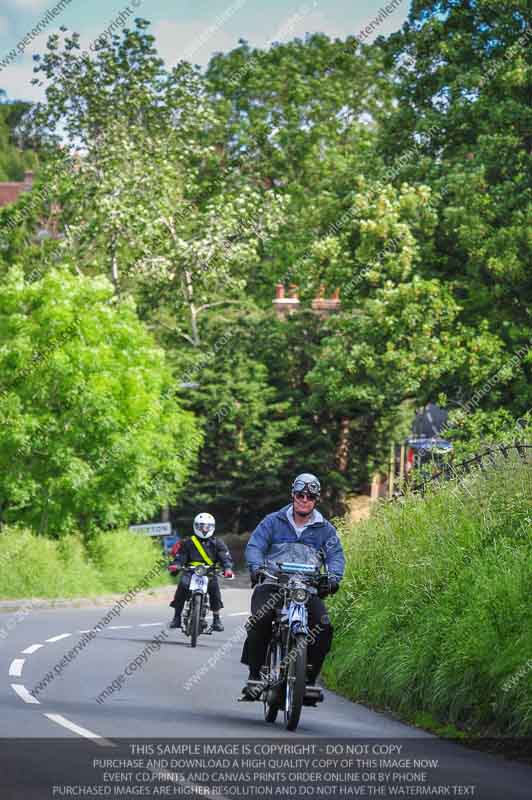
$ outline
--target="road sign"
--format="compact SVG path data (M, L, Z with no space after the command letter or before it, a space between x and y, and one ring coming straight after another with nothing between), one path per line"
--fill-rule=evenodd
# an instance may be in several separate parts
M165 522L163 523L154 523L135 525L129 526L129 530L133 532L149 536L164 536L171 535L171 522Z

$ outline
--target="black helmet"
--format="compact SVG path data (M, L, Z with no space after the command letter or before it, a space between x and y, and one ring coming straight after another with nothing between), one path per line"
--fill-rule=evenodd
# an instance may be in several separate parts
M297 491L307 491L319 499L320 495L321 487L319 480L315 475L308 473L302 473L295 478L291 487L292 495Z

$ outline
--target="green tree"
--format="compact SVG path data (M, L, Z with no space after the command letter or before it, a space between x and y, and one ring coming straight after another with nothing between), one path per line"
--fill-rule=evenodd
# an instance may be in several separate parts
M43 135L60 125L71 160L56 148L44 168L48 191L61 208L60 223L63 235L57 249L74 256L79 272L93 274L104 269L118 292L133 292L139 299L140 312L160 322L174 343L184 339L197 348L200 343L198 317L213 306L233 301L241 293L251 269L258 263L257 253L262 239L275 230L280 212L274 197L265 198L255 189L256 180L237 169L226 169L216 144L220 124L215 107L209 102L198 70L183 62L168 72L157 55L145 20L136 20L136 28L99 45L94 58L79 53L79 36L50 37L48 51L37 68L47 83L46 100L33 114L33 127Z
M461 307L461 320L473 327L485 319L492 335L498 338L509 358L530 341L532 330L529 300L532 295L532 280L529 266L532 255L532 151L530 94L532 90L532 10L526 0L464 2L415 0L406 27L381 45L386 49L388 66L397 70L397 108L381 131L381 148L394 181L426 182L432 189L434 197L439 197L433 252L428 266L433 274L450 283ZM532 398L529 368L525 360L504 391L486 394L482 406L495 411L502 404L518 417L531 406ZM475 382L462 385L463 400L473 395L478 387Z
M297 415L296 424L285 438L286 456L272 487L268 511L274 510L288 501L291 482L297 474L307 471L317 474L322 480L322 507L328 515L343 512L343 496L365 481L364 460L367 441L356 436L355 428L360 425L360 420L353 421L337 411L333 404L317 401L316 391L309 378L321 359L323 342L328 332L328 325L309 309L305 308L287 319L276 319L272 313L267 313L261 326L261 336L255 344L256 357L268 367L269 383L276 387L279 400Z
M284 470L291 453L291 440L298 426L297 410L290 399L282 400L276 381L263 357L262 342L272 321L269 315L248 305L245 309L229 308L224 316L217 315L204 324L202 332L202 352L182 370L181 375L198 386L184 393L183 402L198 415L204 426L204 443L199 455L198 472L190 482L185 502L179 511L179 519L188 518L206 505L224 521L224 525L236 531L247 530L275 505Z
M390 441L399 440L408 434L414 410L421 400L436 399L447 390L450 396L458 384L479 381L482 374L486 380L492 370L503 365L504 357L500 343L482 324L477 332L460 322L460 308L449 290L437 280L424 280L416 276L410 281L395 286L391 283L375 291L356 314L343 313L329 321L319 360L308 377L316 407L327 407L337 415L344 415L351 420L350 429L353 438L363 435L364 449L358 448L353 455L366 458L361 462L367 465L366 480L373 468L380 467L386 460ZM411 409L411 419L405 419L405 407Z
M0 510L2 522L21 522L52 536L73 529L89 530L92 526L114 526L153 515L181 492L196 455L201 439L191 415L182 410L176 401L172 378L163 354L137 318L132 303L114 304L112 286L105 280L73 277L64 270L51 272L35 283L26 284L20 270L12 269L0 290L0 373L2 377L0 400Z
M221 142L225 158L230 162L236 155L244 159L244 169L259 175L265 192L274 190L282 195L286 203L283 225L273 241L264 249L261 270L254 276L253 293L266 304L270 303L273 281L288 277L297 282L308 267L304 256L314 240L322 238L350 206L350 198L358 176L375 174L380 161L375 148L376 129L391 100L392 86L382 68L382 54L377 50L362 49L354 37L332 41L321 33L285 44L276 44L266 51L252 49L245 42L229 53L216 55L211 61L206 74L208 88L227 126Z
M23 137L18 135L18 127L23 117L29 110L31 104L20 101L10 102L3 100L0 104L0 181L22 181L27 170L35 170L38 164L38 154L30 147L31 143L25 141ZM0 88L0 100L5 93Z
M403 184L400 189L374 182L360 181L352 202L351 211L340 230L318 240L308 249L307 294L315 292L318 280L341 287L341 313L327 321L315 364L305 378L312 388L311 407L317 412L326 408L343 431L344 471L354 484L366 481L370 470L386 458L390 439L404 437L408 432L407 410L445 393L452 398L460 386L479 386L504 364L503 344L484 321L474 326L464 318L452 282L441 281L432 265L435 249L434 234L437 224L437 209L432 202L432 194L428 186Z
M183 519L189 517L198 505L209 505L231 528L237 524L240 530L251 530L263 516L288 502L290 485L295 475L303 471L314 471L324 480L322 504L326 513L342 513L344 493L364 483L368 440L357 433L363 429L364 419L352 420L339 413L333 403L318 402L318 393L309 378L322 355L322 341L328 330L322 319L306 309L286 320L278 319L273 312L255 308L249 303L245 308L230 308L224 316L210 322L201 333L204 344L200 358L175 370L188 382L198 384L198 388L185 391L183 401L203 419L205 427L205 442L200 454L198 474L188 486L186 507L179 512Z

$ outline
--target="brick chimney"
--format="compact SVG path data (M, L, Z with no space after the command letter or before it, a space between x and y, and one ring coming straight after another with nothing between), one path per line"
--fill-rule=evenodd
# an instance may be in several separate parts
M340 291L337 287L333 293L331 298L325 298L325 288L322 284L316 297L312 302L312 307L313 311L322 317L326 317L335 312L340 310L341 306L340 295Z
M298 297L298 291L297 286L291 284L289 288L289 297L285 297L285 287L281 282L276 285L276 296L273 303L276 313L279 319L283 319L297 311L300 305L300 301Z

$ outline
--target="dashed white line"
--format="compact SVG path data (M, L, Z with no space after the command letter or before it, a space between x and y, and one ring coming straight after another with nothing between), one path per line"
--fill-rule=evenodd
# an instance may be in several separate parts
M69 637L73 634L69 633L64 633L47 639L46 638L45 642L50 643L56 642Z
M156 622L154 623L145 623L139 624L139 627L161 626L166 624L163 622Z
M247 616L251 613L247 611L243 611L245 612L240 612L232 613L228 615L229 617L244 616L244 615Z
M34 644L21 651L24 654L32 654L43 647L45 645L41 644Z
M92 740L99 745L109 747L115 747L116 745L112 742L97 734L72 722L61 715L55 714L45 713L44 716L59 725L60 725L78 735Z
M131 625L126 625L122 626L109 626L108 630L110 630L130 629L134 627Z
M11 663L9 669L9 676L18 677L22 676L22 670L25 663L25 659L14 659Z
M90 633L92 629L87 629L89 630L80 630L76 632L80 633Z
M11 684L12 689L19 695L24 702L29 703L35 704L39 704L39 701L28 691L24 685L18 684Z

